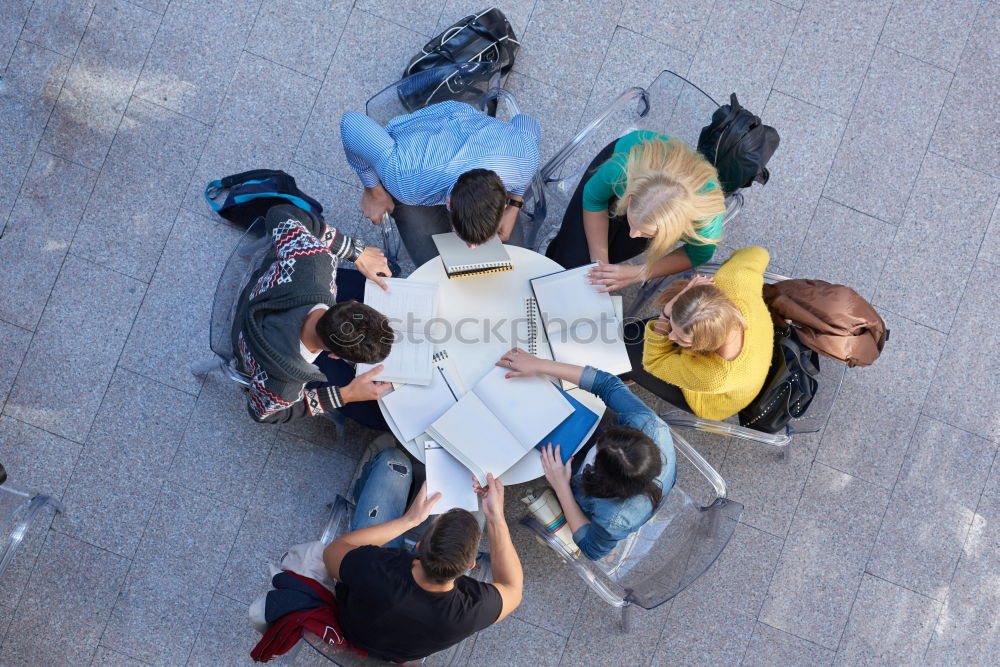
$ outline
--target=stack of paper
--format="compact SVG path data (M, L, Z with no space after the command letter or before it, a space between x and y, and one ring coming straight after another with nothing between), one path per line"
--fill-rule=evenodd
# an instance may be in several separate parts
M436 246L448 277L452 278L464 276L479 275L513 270L513 265L505 248L496 235L484 243L471 248L453 232L432 235L432 239Z
M425 385L431 383L433 346L428 337L428 327L437 315L438 289L437 284L394 278L385 278L390 289L384 290L370 280L366 282L365 303L386 316L393 330L394 341L389 355L382 363L385 367L377 380ZM358 374L362 374L376 365L360 363L356 365Z
M428 427L454 405L465 392L464 384L445 350L434 354L431 382L427 385L407 384L396 387L393 391L383 396L381 400L389 414L389 418L396 427L403 441L408 441L425 432Z
M478 497L474 490L472 473L446 450L434 441L427 441L424 446L427 492L428 497L440 492L443 496L433 507L433 514L443 513L454 507L474 512L479 509Z

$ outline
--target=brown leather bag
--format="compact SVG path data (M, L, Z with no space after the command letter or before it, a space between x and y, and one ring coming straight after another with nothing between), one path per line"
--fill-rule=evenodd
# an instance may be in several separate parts
M793 323L797 328L797 334L804 345L830 358L845 363L850 367L870 365L877 359L887 340L889 333L883 320L869 303L851 288L818 280L794 279L764 285L763 298L774 316Z

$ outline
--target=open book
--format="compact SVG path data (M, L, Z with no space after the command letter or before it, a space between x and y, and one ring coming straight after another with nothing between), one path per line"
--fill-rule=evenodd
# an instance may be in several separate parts
M459 375L446 350L441 350L433 355L431 380L428 385L402 384L383 396L381 400L388 413L388 418L395 426L402 440L406 442L425 432L428 426L453 406L466 391Z
M622 335L622 323L611 296L597 291L597 287L589 284L587 274L594 265L592 264L531 279L530 284L539 308L548 344L555 361L583 366L589 365L612 374L620 374L632 370Z
M437 248L448 278L486 274L514 270L509 255L496 235L488 241L471 249L454 232L431 235Z
M438 301L438 288L436 284L395 278L385 278L389 288L387 292L370 280L366 282L364 302L387 317L394 333L394 341L389 355L382 363L385 369L378 375L377 380L425 385L431 383L433 346L429 336L429 326L436 316ZM372 369L376 364L359 363L356 370L359 375Z
M538 377L505 378L506 370L496 366L482 378L473 389L460 398L458 402L427 428L427 433L477 476L481 483L485 484L487 472L498 477L511 467L574 411L570 404L550 382Z

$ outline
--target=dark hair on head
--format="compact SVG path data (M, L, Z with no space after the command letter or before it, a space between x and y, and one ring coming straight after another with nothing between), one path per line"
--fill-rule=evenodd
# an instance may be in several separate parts
M351 362L372 364L381 362L388 356L393 340L393 333L386 316L369 306L354 300L350 300L335 305L327 310L317 321L316 331L327 349L343 359Z
M656 480L662 469L661 452L653 440L641 431L628 427L616 426L608 429L601 434L596 445L595 463L587 466L582 475L582 487L587 496L601 498L626 499L641 494L646 494L655 510L662 498L662 489Z
M449 582L465 572L476 559L481 534L479 526L474 516L466 510L454 508L437 517L424 532L419 544L419 559L425 574L431 582L440 584Z
M486 242L496 234L507 202L507 194L503 182L495 172L484 169L474 169L461 174L451 191L449 208L451 222L457 235L465 242L479 245Z

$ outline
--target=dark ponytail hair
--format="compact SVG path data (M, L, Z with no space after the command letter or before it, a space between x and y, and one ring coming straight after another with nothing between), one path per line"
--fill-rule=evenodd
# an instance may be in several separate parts
M644 493L648 497L654 509L658 507L663 495L662 488L656 481L662 469L661 452L652 439L641 431L629 427L617 426L608 429L602 433L596 445L595 464L587 466L582 475L582 489L589 497L625 499Z

